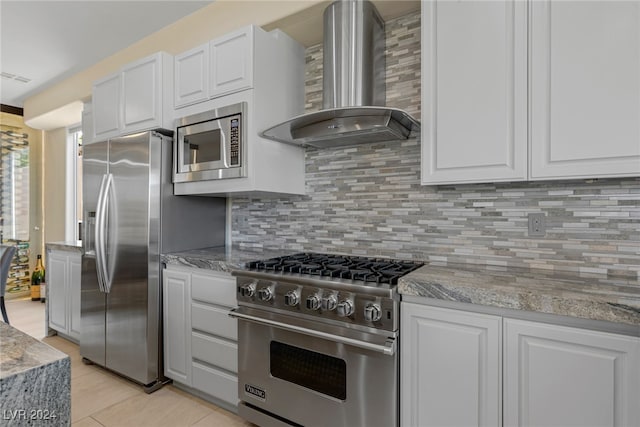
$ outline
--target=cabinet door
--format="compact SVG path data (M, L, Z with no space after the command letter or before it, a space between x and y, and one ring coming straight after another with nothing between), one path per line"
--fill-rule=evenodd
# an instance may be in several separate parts
M422 1L422 184L433 184L525 180L527 176L527 45L526 3L521 1L434 1Z
M122 107L123 129L124 133L153 128L159 126L161 118L161 75L161 56L156 54L130 64L122 69L122 94L123 98Z
M216 97L234 92L251 87L253 83L253 66L254 30L252 26L249 26L220 38L210 42L210 83L209 92L210 97Z
M49 254L47 278L48 293L49 325L52 329L64 334L68 334L68 318L67 314L68 308L68 304L67 291L68 287L67 282L68 278L67 271L67 256L63 253L50 251Z
M401 426L499 426L501 422L501 323L500 317L406 303L402 303L401 370Z
M640 1L581 1L561 2L531 1L531 86L530 93L531 123L531 179L629 176L640 175Z
M209 70L209 44L204 44L181 54L175 56L174 62L175 70L174 74L175 78L174 87L174 105L176 108L203 101L208 100Z
M102 139L117 135L120 129L120 122L121 84L120 73L116 73L94 83L92 90L93 118L93 130L95 139Z
M504 319L505 354L504 359L504 420L506 426L640 426L640 338L629 337L585 330L509 319Z
M68 296L68 312L69 328L68 333L70 337L80 341L81 325L81 309L80 305L81 297L81 258L80 254L68 254Z
M187 385L191 386L191 372L192 368L191 353L191 314L190 273L165 269L163 273L163 311L165 376Z

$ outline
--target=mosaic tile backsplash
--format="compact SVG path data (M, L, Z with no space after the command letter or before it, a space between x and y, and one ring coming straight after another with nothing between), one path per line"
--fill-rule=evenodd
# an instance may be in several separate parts
M306 196L271 199L232 199L232 216L245 216L247 221L233 222L232 243L242 248L255 248L328 252L485 265L495 267L519 267L571 272L586 275L611 275L636 279L640 274L640 178L425 186L420 185L420 140L370 144L337 149L306 149ZM416 13L387 22L387 105L403 109L420 118L420 15ZM307 49L307 111L320 109L322 100L322 46ZM541 211L546 214L547 235L543 237L528 237L527 214Z

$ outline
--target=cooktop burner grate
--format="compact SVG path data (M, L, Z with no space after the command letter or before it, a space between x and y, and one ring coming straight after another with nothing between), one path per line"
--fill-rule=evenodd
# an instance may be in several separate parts
M246 263L246 268L250 270L260 270L277 272L307 274L359 281L380 283L396 285L399 278L420 267L424 263L408 261L388 259L313 253L299 253L297 254L250 262Z

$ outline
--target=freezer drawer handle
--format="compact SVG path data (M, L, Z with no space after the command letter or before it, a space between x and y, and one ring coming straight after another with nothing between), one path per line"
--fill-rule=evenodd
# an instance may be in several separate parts
M396 339L388 338L384 345L379 345L346 337L315 330L267 319L238 312L237 309L233 309L229 312L229 316L238 319L275 327L286 330L324 339L385 354L385 355L394 356L396 349Z

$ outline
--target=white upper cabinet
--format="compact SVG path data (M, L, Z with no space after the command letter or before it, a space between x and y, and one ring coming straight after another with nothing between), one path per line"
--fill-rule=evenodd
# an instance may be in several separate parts
M607 177L640 175L640 1L580 1L562 2L536 1L531 3L530 74L531 138L530 179Z
M175 90L174 105L176 108L207 100L209 88L209 43L205 43L190 50L175 56L174 60L175 64L175 82L174 86Z
M640 176L640 2L580 1L456 1L422 1L422 100L423 116L422 184L437 184L578 178Z
M271 76L274 64L259 62L264 57L270 61L278 61L279 51L289 49L286 42L278 43L268 39L278 39L277 32L267 33L259 27L249 25L189 50L175 56L174 106L176 109L228 95L254 87L254 68L259 67L261 73ZM256 47L265 51L263 55L258 55Z
M111 75L97 81L93 85L92 95L93 113L93 124L94 138L106 138L117 135L120 129L120 109L121 99L120 90L121 86L120 81L120 73Z
M209 43L210 78L209 95L212 98L248 88L252 87L253 81L253 69L254 27L249 26L214 40Z
M94 139L103 139L135 132L157 128L173 129L172 104L170 96L173 91L173 59L168 53L159 52L126 65L121 70L94 83L92 93L94 133Z
M279 30L265 31L259 27L251 25L220 37L175 57L175 107L173 115L176 120L242 103L247 106L242 120L247 127L242 137L242 145L246 155L246 176L234 178L201 180L174 183L174 195L188 195L225 196L243 194L305 194L305 169L303 148L265 139L260 136L261 131L300 114L304 111L304 77L305 59L303 46Z
M422 3L422 94L422 184L464 182L524 180L527 176L526 43L526 3L519 1L460 1L431 1Z

